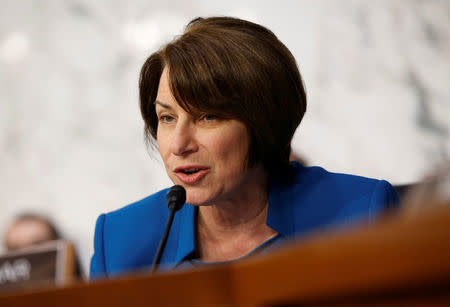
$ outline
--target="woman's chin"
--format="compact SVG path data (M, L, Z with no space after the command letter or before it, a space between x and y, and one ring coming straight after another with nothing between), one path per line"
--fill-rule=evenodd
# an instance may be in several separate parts
M187 199L186 202L188 204L194 206L207 206L211 204L206 201L203 201L195 199L189 200L191 199Z
M210 198L205 196L206 195L196 195L193 193L190 195L189 191L187 191L186 203L195 206L206 206L211 205L211 200Z

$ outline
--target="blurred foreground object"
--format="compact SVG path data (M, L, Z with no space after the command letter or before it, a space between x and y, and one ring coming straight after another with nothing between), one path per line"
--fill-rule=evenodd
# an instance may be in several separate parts
M0 256L0 294L7 291L28 289L37 286L42 287L52 285L65 285L74 279L76 266L74 249L73 245L66 241L58 240L60 241L51 241L37 245L32 246L8 253L4 255Z

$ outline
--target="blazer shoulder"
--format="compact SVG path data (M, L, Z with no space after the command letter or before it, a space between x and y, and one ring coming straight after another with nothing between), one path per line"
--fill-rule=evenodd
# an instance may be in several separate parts
M374 220L381 213L387 209L398 206L399 200L395 190L390 183L385 180L381 180L354 175L340 173L330 172L320 167L315 166L311 167L306 167L298 164L294 164L295 175L292 188L295 194L295 198L300 207L310 204L312 209L317 210L318 206L328 212L320 214L325 215L329 214L338 217L342 216L346 219L352 217L365 216L370 220Z
M386 180L381 180L355 175L328 171L321 167L315 166L305 167L298 163L293 164L295 176L294 177L294 184L313 185L330 184L335 185L341 189L341 191L347 191L348 188L351 188L352 192L359 192L368 193L372 192L375 187L378 193L383 191L391 193L396 191Z
M294 179L294 184L305 183L315 183L323 181L327 182L331 181L342 184L370 184L374 184L379 180L356 175L335 172L331 172L319 166L310 166L306 167L298 163L293 163L292 166L295 174Z
M93 279L100 278L106 275L107 271L105 265L104 249L103 238L103 230L105 214L101 214L97 219L95 227L94 242L94 253L91 259L90 266L90 278Z
M166 196L167 188L117 210L102 215L98 218L94 238L94 254L91 261L91 274L99 277L104 276L113 276L128 271L137 270L144 267L148 267L151 263L158 244L163 232L166 221L168 217L168 212L166 204Z
M162 213L166 212L166 211L163 205L166 203L166 194L168 189L164 189L142 199L125 206L121 208L110 212L106 214L109 218L125 218L130 215L137 215L145 213Z

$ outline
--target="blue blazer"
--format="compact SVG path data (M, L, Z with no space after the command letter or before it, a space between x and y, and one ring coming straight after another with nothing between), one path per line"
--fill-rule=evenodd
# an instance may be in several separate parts
M266 224L284 237L300 236L317 229L327 226L347 224L351 222L364 220L369 222L377 218L383 210L398 203L398 197L392 186L386 181L329 172L319 167L305 167L298 163L291 164L294 175L293 180L288 183L280 177L275 176L271 180L269 191L269 203ZM92 257L90 274L91 278L115 276L132 271L150 269L168 218L168 210L166 204L167 190L163 190L116 211L100 215L96 223L94 243L94 253ZM160 267L166 269L173 268L191 256L195 249L195 207L185 204L182 209L176 214L161 261Z

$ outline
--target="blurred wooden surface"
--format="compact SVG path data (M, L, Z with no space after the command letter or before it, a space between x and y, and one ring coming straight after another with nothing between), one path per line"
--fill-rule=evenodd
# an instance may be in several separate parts
M0 297L0 306L147 306L151 305L158 306L282 306L287 305L316 306L330 306L346 304L360 304L366 306L395 306L404 305L411 306L450 305L450 204L412 215L400 214L387 217L374 225L330 232L317 233L289 246L269 254L234 263L194 270L156 274L142 273L137 275L87 284L77 284L66 287L37 290L30 292L5 295Z

